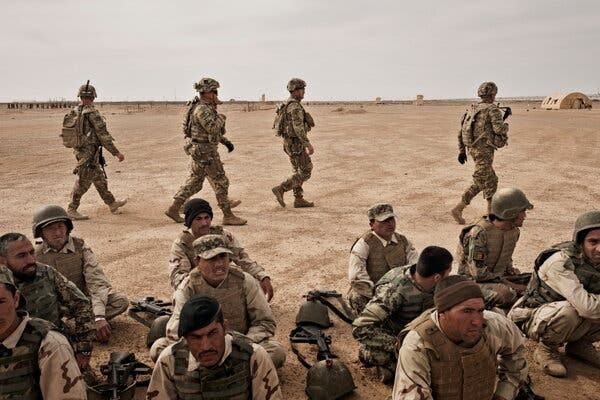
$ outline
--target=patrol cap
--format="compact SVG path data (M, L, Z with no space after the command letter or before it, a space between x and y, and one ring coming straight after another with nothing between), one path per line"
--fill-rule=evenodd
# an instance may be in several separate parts
M13 275L11 270L7 267L3 265L0 265L0 284L6 284L11 286L16 289L18 289L14 281ZM21 293L20 295L19 305L18 303L17 309L25 309L26 303L25 297Z
M210 205L206 200L200 198L196 198L190 200L185 203L183 211L185 220L184 224L187 228L191 227L192 222L197 215L204 212L208 214L212 220L214 214Z
M221 306L215 298L208 296L198 296L189 300L184 304L180 313L180 318L178 330L178 336L183 337L190 332L206 327L216 319L221 309Z
M467 300L474 298L484 298L482 291L478 284L471 280L461 275L453 275L443 279L437 284L434 295L434 304L439 314Z
M210 259L222 253L233 254L231 250L227 246L225 242L225 238L221 235L208 234L210 235L205 235L195 240L192 244L196 255L201 258L206 259Z
M391 217L398 217L394 214L393 207L389 204L380 203L372 206L367 213L369 221L376 220L381 222Z

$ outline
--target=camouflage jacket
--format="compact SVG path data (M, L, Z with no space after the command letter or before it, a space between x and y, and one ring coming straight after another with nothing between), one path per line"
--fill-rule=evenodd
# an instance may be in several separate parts
M107 130L105 119L93 105L79 105L78 110L84 115L83 134L83 141L81 147L74 149L74 152L80 165L98 163L98 154L97 150L99 146L103 147L111 154L115 156L120 152L113 143L114 139Z
M472 105L463 116L461 127L458 133L458 146L460 154L466 152L466 147L471 147L478 144L490 146L496 148L494 135L502 137L506 137L508 130L508 124L504 122L502 112L496 104L480 102Z
M296 138L304 145L309 145L308 131L310 131L311 127L307 122L306 114L307 114L300 102L290 97L286 102L287 104L285 111L286 124L284 136L287 139Z

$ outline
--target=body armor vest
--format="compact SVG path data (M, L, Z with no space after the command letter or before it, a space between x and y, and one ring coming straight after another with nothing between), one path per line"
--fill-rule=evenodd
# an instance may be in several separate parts
M474 144L482 141L488 143L491 141L491 135L493 135L493 129L487 115L492 107L498 107L492 103L478 103L476 104L472 104L464 114L461 127L461 134L462 140L465 146L470 147Z
M175 360L174 369L174 382L178 399L187 400L205 399L216 400L241 400L252 399L252 379L250 361L253 351L252 345L240 335L233 333L232 352L222 364L209 368L199 368L192 371L188 371L190 353L185 339L181 339L171 349Z
M589 264L585 260L582 253L575 242L570 241L555 245L550 248L545 250L539 255L535 261L531 279L524 295L524 299L521 304L526 307L535 308L547 303L566 300L563 296L547 285L544 281L539 278L539 269L544 262L555 253L560 251L569 258L571 262L566 261L563 268L573 271L587 292L594 294L600 294L600 271Z
M54 284L55 276L55 272L52 267L43 264L37 263L37 269L34 281L30 282L22 282L18 285L18 289L27 300L26 308L30 316L46 320L51 322L57 326L61 326L59 305Z
M196 239L193 235L189 230L185 230L179 234L178 239L184 249L185 254L193 267L193 260L195 259L196 255L193 248L193 243ZM223 235L223 226L210 226L208 234Z
M247 308L246 295L244 285L245 276L242 271L230 265L228 274L224 281L216 288L213 287L206 282L198 269L194 269L190 274L189 285L192 289L195 295L213 296L221 305L225 319L227 319L229 324L229 329L244 334L248 332L250 326Z
M471 348L465 348L457 345L448 339L435 324L428 313L427 317L414 328L423 340L430 361L431 373L431 382L432 396L437 400L491 400L494 394L497 376L496 356L492 351L484 334L476 345Z
M460 242L459 247L463 249L460 252L460 257L461 263L459 267L459 274L470 275L468 267L468 255L463 246L464 240L464 236L474 227L478 227L485 232L486 238L486 244L487 254L485 263L489 272L500 275L505 275L508 268L512 266L512 256L521 232L516 227L507 231L499 229L485 216L475 224L466 227L462 230L459 238ZM474 236L478 232L473 232Z
M67 251L66 253L62 252L57 252L51 249L51 250L45 253L42 250L42 245L36 245L36 261L49 265L53 267L71 281L87 296L89 295L83 272L84 266L84 260L83 249L84 243L83 239L72 237L75 250L74 252Z
M369 254L366 261L366 266L367 272L372 281L376 283L391 269L399 266L403 266L407 263L405 250L408 242L404 236L394 232L394 235L399 243L390 242L384 247L380 239L371 231L369 231L362 236L369 247Z
M50 323L33 317L27 324L16 346L10 355L0 355L0 399L9 399L42 400L43 398L39 385L40 377L40 372L38 362L38 355L41 342L52 327Z
M189 130L193 143L198 144L207 150L216 150L220 138L216 135L209 134L202 126L198 123L191 122ZM208 108L211 112L216 114L216 111L206 104L201 102L196 105L195 110L199 109Z

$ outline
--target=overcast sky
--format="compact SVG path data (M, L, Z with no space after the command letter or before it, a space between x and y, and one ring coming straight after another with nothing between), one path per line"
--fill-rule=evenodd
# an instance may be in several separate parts
M427 98L471 98L482 81L493 80L498 84L500 97L544 95L564 91L581 91L591 94L600 91L600 1L509 0L505 1L399 1L307 0L185 1L123 0L117 1L3 0L0 18L0 101L26 100L75 99L78 87L88 79L96 86L100 100L184 100L194 97L193 83L203 77L213 77L221 82L220 98L257 100L263 92L269 100L288 97L284 86L291 77L302 77L308 84L305 100L371 100L378 96L387 99L413 99L418 92Z

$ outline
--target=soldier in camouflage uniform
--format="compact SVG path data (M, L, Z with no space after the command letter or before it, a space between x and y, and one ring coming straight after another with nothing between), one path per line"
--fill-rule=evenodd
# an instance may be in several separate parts
M82 197L93 184L104 202L108 205L112 213L118 213L118 209L126 204L127 200L117 200L109 190L107 180L101 165L102 148L104 148L121 162L124 160L124 156L113 143L113 138L107 130L105 119L93 105L93 101L97 97L95 88L91 85L87 84L80 87L78 93L82 103L76 108L83 118L83 128L81 145L73 149L78 163L73 172L76 176L67 211L70 217L75 220L89 219L77 211Z
M188 228L179 234L177 238L172 244L169 261L169 275L171 287L175 290L193 268L195 255L193 241L207 234L223 235L227 246L232 252L230 260L241 269L256 278L269 301L273 298L273 289L270 278L262 266L250 258L240 242L231 232L218 225L212 225L213 212L209 203L201 198L188 200L184 206L185 221L184 225Z
M146 400L198 399L233 399L278 400L282 399L279 380L276 370L270 358L265 350L248 338L236 332L228 332L229 324L218 301L210 296L199 296L189 300L181 308L180 321L178 332L181 338L162 352L156 364L148 388Z
M393 268L415 264L418 258L418 252L410 241L404 236L396 232L396 217L390 204L376 204L366 211L371 229L358 238L352 247L349 262L349 272L350 288L348 296L350 305L359 315L373 295L373 288L384 274Z
M31 316L49 321L55 325L68 336L72 344L79 367L83 369L88 367L91 356L95 334L94 316L90 302L87 298L76 286L57 271L53 267L36 262L34 247L25 235L17 233L8 233L0 237L0 264L4 264L11 270L18 289L27 299L27 310ZM75 324L74 332L70 332L62 318L69 318L74 320Z
M283 137L283 149L290 159L294 173L291 177L272 189L272 191L281 207L285 207L284 196L285 191L293 190L295 198L294 203L294 208L313 207L315 203L304 200L302 184L310 178L313 166L310 156L314 153L314 147L310 142L307 134L315 125L312 116L306 112L300 102L304 98L306 82L298 78L292 78L286 86L291 95L282 106L282 127L280 132L278 122L273 127L278 129L277 134Z
M73 283L90 299L95 317L96 333L96 339L101 342L107 342L111 335L111 326L107 321L126 311L129 306L129 301L125 294L114 291L96 257L89 246L82 239L70 235L74 225L63 208L51 205L40 208L34 214L32 227L34 238L41 238L41 243L36 243L36 260L53 267Z
M5 266L0 267L0 399L45 399L70 400L86 398L86 386L83 380L72 349L67 339L57 331L54 325L47 321L30 317L25 310L25 299L17 289L10 271Z
M226 241L222 235L205 235L192 242L196 256L194 262L196 267L183 281L178 287L174 294L174 309L166 330L167 338L161 338L152 345L151 352L152 359L156 360L161 351L168 345L179 340L178 330L180 323L181 306L194 296L202 295L213 296L221 303L225 317L228 321L230 329L245 335L255 343L263 347L271 357L274 365L278 368L282 367L285 360L285 351L282 345L273 339L276 328L274 317L266 299L257 282L252 276L229 264L229 257L233 252L226 247Z
M572 240L555 245L541 253L535 261L533 274L524 296L515 303L509 316L529 338L539 342L533 356L534 360L541 365L546 374L558 377L566 377L567 371L559 356L559 348L566 343L565 349L567 355L581 360L600 369L600 353L593 343L600 341L600 211L590 211L579 216L576 220Z
M516 284L507 280L505 276L516 275L520 273L518 269L513 267L512 256L520 235L520 230L526 217L526 212L534 207L522 191L514 188L499 189L491 199L491 212L476 222L463 228L459 236L459 243L457 253L457 259L459 263L459 274L466 275L479 283L485 296L486 306L509 309L525 289L524 285Z
M433 306L433 291L438 282L450 273L453 259L449 251L443 248L434 246L424 248L416 264L393 269L384 275L375 286L375 294L366 306L364 310L353 322L353 335L361 344L359 351L359 359L364 366L371 367L377 367L379 378L386 384L392 384L397 360L396 355L398 347L398 335L405 325Z
M186 145L184 149L190 156L190 175L174 196L174 201L164 213L170 218L179 223L183 222L179 212L186 200L201 190L206 177L215 192L219 208L223 211L223 225L244 225L248 221L234 215L231 209L240 204L240 200L231 202L228 196L229 182L224 170L218 151L218 143L224 143L230 152L234 150L233 144L223 136L225 131L226 116L217 112L219 82L210 78L203 78L193 86L200 94L200 98L196 97L190 104L183 123L183 128L186 139Z
M473 104L463 115L462 125L458 135L458 143L459 151L458 160L461 165L467 161L467 148L475 164L475 169L473 175L473 184L465 191L460 202L451 210L451 214L458 224L466 224L462 214L465 208L479 192L483 192L483 196L488 202L488 213L492 196L496 192L498 179L493 168L494 151L506 145L507 141L508 124L504 122L503 113L494 102L498 89L494 82L483 82L478 89L478 95L481 99L481 103Z

